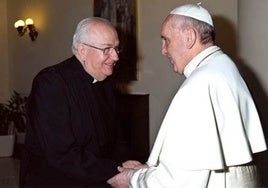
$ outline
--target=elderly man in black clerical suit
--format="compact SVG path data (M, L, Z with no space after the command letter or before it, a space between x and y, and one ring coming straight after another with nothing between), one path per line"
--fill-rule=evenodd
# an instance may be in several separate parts
M115 101L112 83L108 76L112 75L114 67L119 58L119 41L117 32L110 22L104 19L95 17L91 17L83 20L79 23L73 37L73 41L72 50L75 55L58 64L51 66L40 71L33 81L32 88L27 106L27 129L25 141L26 151L21 163L21 170L20 179L21 187L44 187L48 188L53 187L83 187L98 188L109 187L106 181L117 173L117 167L120 163L116 156L117 128L114 122L115 118Z

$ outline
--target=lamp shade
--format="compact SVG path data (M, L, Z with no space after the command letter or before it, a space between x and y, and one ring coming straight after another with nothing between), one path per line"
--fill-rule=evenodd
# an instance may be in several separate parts
M34 23L34 22L31 18L27 18L25 22L26 22L26 25L33 25Z
M19 20L15 22L14 25L15 28L22 27L24 27L25 24L23 20Z

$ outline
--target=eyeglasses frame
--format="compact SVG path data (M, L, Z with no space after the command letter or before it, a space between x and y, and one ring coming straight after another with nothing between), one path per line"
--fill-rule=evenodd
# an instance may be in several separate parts
M111 47L101 48L85 43L81 42L81 44L82 44L89 47L102 51L104 55L108 55L112 54L112 51L110 49L116 50L115 51L118 55L121 51L119 47L118 46L116 47ZM107 52L107 49L109 53L105 53L106 50Z

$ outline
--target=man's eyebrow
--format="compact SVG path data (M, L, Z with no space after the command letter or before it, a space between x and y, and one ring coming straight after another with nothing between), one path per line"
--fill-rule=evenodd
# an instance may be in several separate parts
M111 44L105 43L104 43L100 44L100 45L108 47L117 47L121 45L119 44L118 44L115 46L114 46Z

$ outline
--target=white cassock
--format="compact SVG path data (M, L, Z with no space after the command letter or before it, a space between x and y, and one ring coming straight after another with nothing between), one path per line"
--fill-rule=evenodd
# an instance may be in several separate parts
M190 62L184 70L184 74L187 78L176 94L171 103L160 129L153 148L147 163L150 167L147 169L136 170L129 174L130 187L137 188L199 188L203 187L216 188L232 188L245 187L251 188L256 187L255 183L256 177L256 167L253 165L244 165L252 161L253 157L252 154L266 150L266 145L259 117L256 108L249 91L245 83L231 59L216 46L212 46L203 51Z

